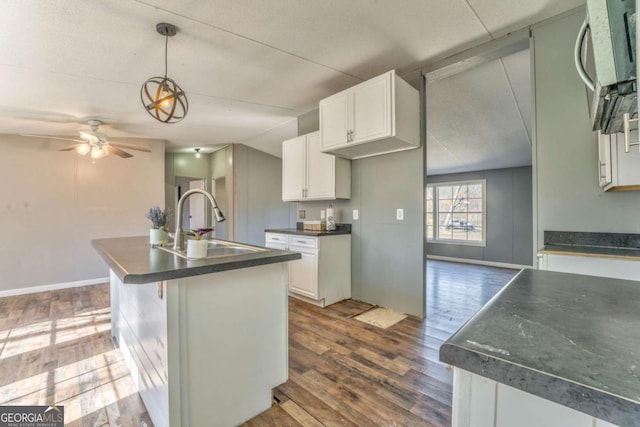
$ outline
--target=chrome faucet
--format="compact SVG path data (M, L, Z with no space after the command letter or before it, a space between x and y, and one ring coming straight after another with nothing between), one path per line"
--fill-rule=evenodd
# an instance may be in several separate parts
M203 194L209 201L212 207L215 218L217 222L222 222L226 220L223 214L218 207L215 199L211 194L204 190L200 189L191 189L183 194L178 203L176 219L176 228L174 236L174 240L173 249L177 251L182 251L184 248L182 222L182 212L185 201L193 194Z

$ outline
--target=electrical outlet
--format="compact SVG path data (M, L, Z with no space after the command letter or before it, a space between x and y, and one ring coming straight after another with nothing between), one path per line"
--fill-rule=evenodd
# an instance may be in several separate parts
M305 219L306 215L306 211L304 210L299 210L299 219Z
M321 221L323 219L325 219L325 210L320 210L320 217Z
M399 220L403 220L404 218L404 209L400 208L398 208L396 212L396 219Z
M353 212L353 220L358 220L359 218L359 213L357 209L354 209Z

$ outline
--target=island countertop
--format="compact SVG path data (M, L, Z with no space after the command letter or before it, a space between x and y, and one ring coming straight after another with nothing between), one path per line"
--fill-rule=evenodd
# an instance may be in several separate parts
M525 269L477 313L440 348L440 360L457 367L544 398L621 426L636 426L640 424L640 282L564 273Z
M213 273L267 264L283 262L300 259L302 255L298 253L267 248L263 251L199 260L187 260L160 249L151 247L148 236L101 239L92 240L92 244L109 267L123 283L132 284L140 284Z

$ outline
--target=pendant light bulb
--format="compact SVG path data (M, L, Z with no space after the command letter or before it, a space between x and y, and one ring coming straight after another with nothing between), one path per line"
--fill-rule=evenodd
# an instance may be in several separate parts
M91 151L91 147L90 144L86 143L81 143L83 144L78 145L75 149L78 154L83 155L83 156L87 154Z
M200 149L201 148L196 148L194 149L196 154L195 155L196 158L201 158Z

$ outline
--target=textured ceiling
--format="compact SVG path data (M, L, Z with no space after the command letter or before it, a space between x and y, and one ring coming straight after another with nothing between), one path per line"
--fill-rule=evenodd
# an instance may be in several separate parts
M531 138L530 53L528 49L484 64L447 78L428 83L427 91L427 174L431 175L531 165Z
M509 31L581 5L583 0L510 0L405 0L398 2L375 0L251 0L150 0L146 1L126 0L92 1L80 0L5 0L0 15L0 80L3 86L0 101L0 133L42 133L54 135L72 135L86 127L87 118L98 118L107 124L101 129L114 137L164 138L171 149L240 142L280 156L279 138L294 135L294 118L317 107L318 100L395 67L404 69L488 41ZM169 40L169 73L187 93L191 107L186 120L169 126L155 121L143 110L139 97L140 86L147 78L163 74L164 39L154 31L157 22L171 22L179 28L178 34Z

